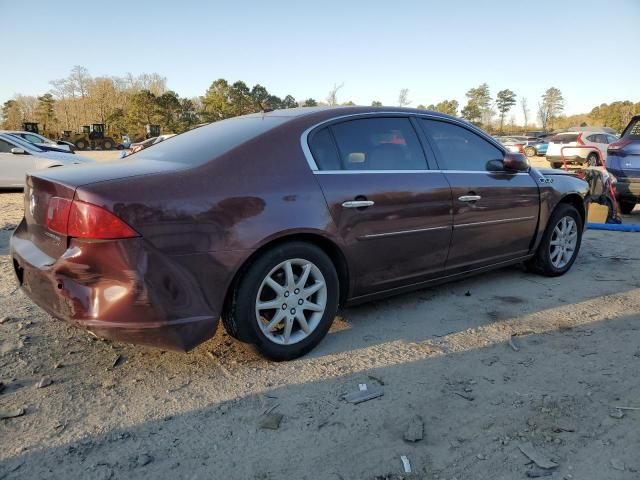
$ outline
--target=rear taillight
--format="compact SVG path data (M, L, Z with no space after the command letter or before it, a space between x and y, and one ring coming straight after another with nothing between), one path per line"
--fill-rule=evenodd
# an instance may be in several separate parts
M608 150L615 151L619 150L623 148L627 145L631 143L631 140L625 139L620 139L608 145Z
M46 218L46 227L50 230L66 236L68 219L71 206L71 200L59 197L52 197L49 202Z
M114 214L101 207L76 200L71 200L58 197L53 197L49 202L46 220L46 225L50 230L63 235L77 238L96 239L112 239L129 238L139 236L132 228Z
M576 140L576 144L579 145L585 145L584 141L582 139L582 133L581 133L577 135Z

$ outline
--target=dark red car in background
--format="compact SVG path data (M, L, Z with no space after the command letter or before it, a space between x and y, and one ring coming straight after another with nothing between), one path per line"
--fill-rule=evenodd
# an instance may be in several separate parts
M585 217L586 183L562 171L542 171L530 168L524 155L510 153L483 131L457 118L421 110L355 107L295 109L250 115L217 122L177 136L116 163L57 169L29 175L25 192L25 216L11 239L11 252L18 281L28 296L53 316L78 324L103 337L185 351L213 336L220 317L231 336L255 345L267 357L280 360L298 357L313 348L327 333L339 305L360 302L520 262L545 275L561 275L570 268L579 250Z

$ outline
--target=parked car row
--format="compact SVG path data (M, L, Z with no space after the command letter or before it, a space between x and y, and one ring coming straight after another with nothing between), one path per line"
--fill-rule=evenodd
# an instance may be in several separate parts
M552 168L560 168L564 162L571 165L580 165L595 166L602 165L602 161L606 161L608 145L618 140L618 137L603 130L599 131L588 130L590 131L571 131L560 133L550 137L548 149L546 153L546 157Z
M524 154L528 157L539 156L543 156L546 154L548 145L545 139L541 137L519 136L497 136L496 139L501 143L510 151Z
M0 132L0 188L23 188L27 172L63 166L84 164L93 162L93 160L54 147L45 142L35 144L25 140L21 136L6 132Z

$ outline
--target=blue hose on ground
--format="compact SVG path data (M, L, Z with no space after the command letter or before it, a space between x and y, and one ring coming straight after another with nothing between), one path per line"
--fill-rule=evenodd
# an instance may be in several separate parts
M587 229L598 230L620 231L627 232L640 232L640 224L618 224L596 223L587 223Z

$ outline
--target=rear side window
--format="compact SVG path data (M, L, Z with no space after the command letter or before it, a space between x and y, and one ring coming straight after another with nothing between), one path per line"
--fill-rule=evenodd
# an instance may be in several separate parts
M632 140L640 140L640 118L638 118L633 120L625 130L621 138L626 138Z
M13 145L12 145L5 141L1 139L0 140L0 153L10 153L12 148L14 148Z
M427 163L423 150L413 126L408 118L369 118L349 121L330 126L338 148L340 166L340 170L427 170Z
M182 163L192 165L200 165L205 163L291 119L283 117L257 115L253 116L238 117L219 121L209 124L170 138L160 143L151 146L126 158L134 160L146 159Z
M339 156L330 131L327 127L314 134L310 140L309 144L312 155L317 165L320 170L342 170Z
M578 135L579 134L571 133L567 133L565 134L558 134L551 137L549 141L552 143L561 144L565 144L577 141Z
M483 171L488 169L488 162L495 160L502 161L504 157L503 152L491 143L466 128L446 122L422 119L420 120L427 135L438 152L438 159L443 169L450 170L475 171Z

